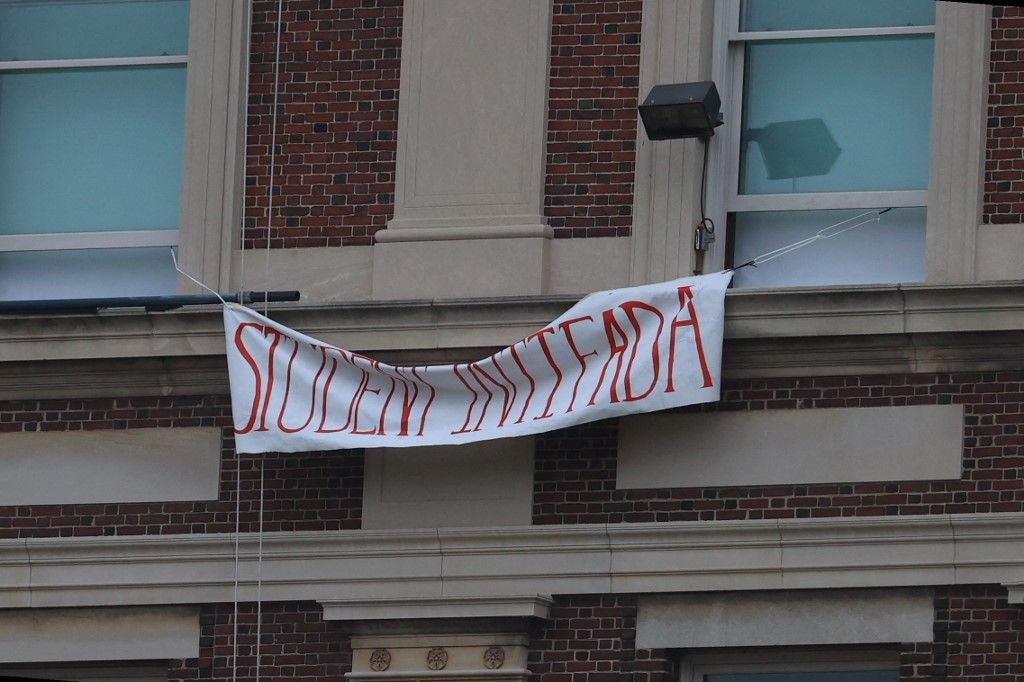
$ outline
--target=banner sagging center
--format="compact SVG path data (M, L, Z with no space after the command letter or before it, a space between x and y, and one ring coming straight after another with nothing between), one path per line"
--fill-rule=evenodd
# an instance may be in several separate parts
M226 304L224 318L236 448L241 453L281 452L452 444L533 434L606 418L719 400L725 293L733 272L725 272L591 294L548 325L503 350L475 362L440 365L392 366L317 340L283 326L243 306Z

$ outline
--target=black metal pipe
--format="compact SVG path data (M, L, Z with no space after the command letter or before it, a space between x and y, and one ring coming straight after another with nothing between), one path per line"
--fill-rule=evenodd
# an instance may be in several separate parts
M182 295L57 299L5 301L0 301L0 315L67 314L81 314L94 313L102 309L123 308L143 308L148 312L162 312L187 306L219 304L222 300L212 294L200 294L196 295ZM255 304L267 302L299 301L300 291L246 291L224 293L220 294L224 301L245 304Z

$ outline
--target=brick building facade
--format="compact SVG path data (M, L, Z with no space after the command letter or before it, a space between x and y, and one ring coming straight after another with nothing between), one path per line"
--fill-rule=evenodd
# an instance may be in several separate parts
M572 682L688 682L835 681L1024 680L1024 234L1021 187L1024 14L1016 7L918 1L911 17L833 16L793 1L794 13L764 17L756 0L183 0L188 9L188 55L131 65L187 68L181 216L175 239L182 267L222 290L299 289L300 303L270 305L269 316L304 333L397 364L475 360L540 328L589 292L726 268L764 214L802 211L817 228L884 201L904 217L887 226L899 245L846 242L851 262L914 252L921 266L895 277L807 249L775 262L809 280L739 281L727 297L722 399L715 403L466 446L252 455L236 454L219 308L5 316L0 341L0 675L83 680L329 679ZM763 100L806 120L756 89L760 50L793 48L801 41L821 52L821 69L840 69L826 50L856 44L923 55L931 94L921 111L906 103L901 115L931 132L923 185L798 187L814 174L787 176L792 188L743 192L755 142L749 130ZM648 141L635 108L653 84L712 79L724 95L726 123L710 141L706 183L703 141ZM710 251L696 255L691 234L703 211L720 226ZM866 140L842 138L848 123L823 112L844 164ZM31 68L8 59L0 20L0 85ZM18 250L0 229L0 298L10 299L2 272ZM837 92L871 89L862 76L838 70ZM879 168L836 166L836 173L871 175ZM67 69L100 69L89 53ZM8 132L0 98L0 142Z

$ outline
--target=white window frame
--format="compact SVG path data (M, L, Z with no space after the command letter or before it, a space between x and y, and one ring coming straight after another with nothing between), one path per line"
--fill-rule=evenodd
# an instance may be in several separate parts
M725 121L717 151L719 174L716 184L722 194L717 205L722 206L716 223L724 226L728 213L760 211L782 211L879 208L886 207L928 207L928 190L865 191L769 194L739 194L739 174L741 143L745 57L744 50L747 42L754 41L904 35L936 35L936 25L897 27L764 31L740 31L741 0L718 0L715 22L715 59L713 63L713 77L722 89L723 111Z
M0 62L0 72L36 68L64 68L158 64L187 64L180 222L177 229L150 229L84 232L58 232L24 235L0 235L0 252L153 247L178 247L180 267L219 289L230 287L232 250L240 240L243 192L249 20L249 0L194 0L190 3L188 55L144 57ZM179 292L194 292L194 285L179 276Z
M180 225L172 229L145 229L129 230L58 232L60 226L53 226L56 231L34 234L0 235L0 252L128 248L178 246ZM72 69L166 65L188 65L189 59L188 54L151 56L51 59L12 61L0 61L0 74L49 69Z
M792 648L774 648L750 652L738 652L734 650L722 652L704 652L685 655L679 668L681 682L706 682L707 675L716 674L799 673L899 670L899 653L892 649L836 649L796 647Z

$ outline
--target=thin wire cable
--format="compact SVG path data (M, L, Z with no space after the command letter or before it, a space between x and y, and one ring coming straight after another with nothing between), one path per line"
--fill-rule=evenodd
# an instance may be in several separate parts
M238 611L239 565L241 474L241 456L236 450L236 495L234 556L233 633L232 682L237 681L237 659ZM243 121L248 121L251 70L251 41L254 5L252 0L246 2L247 14L247 23L245 53L245 80L243 106ZM246 185L243 181L243 196L240 232L240 291L246 291L245 205ZM243 145L243 178L247 176L248 150L247 139Z
M234 555L234 580L233 603L233 628L232 645L233 649L232 664L232 682L237 679L238 641L238 622L239 610L238 606L239 574L239 556L240 522L241 473L241 455L236 451L236 493Z
M251 44L253 5L252 0L248 0L246 4L247 10L247 23L245 53L245 63L243 112L243 122L248 122L251 69ZM242 194L243 192L242 213L240 220L240 291L246 291L245 230L245 199L247 192L247 185L243 182ZM248 176L248 140L246 136L243 146L243 162L242 167L243 179Z
M269 285L270 251L270 239L274 193L274 184L276 153L276 142L280 61L283 21L283 10L284 0L278 0L275 59L274 64L274 82L272 102L271 132L270 158L266 237L265 278ZM269 300L265 296L264 303L264 316L268 315Z
M257 612L256 635L256 652L255 681L259 682L260 676L261 637L262 615L261 603L262 597L263 530L264 508L264 460L260 459L260 486L258 532L257 575L257 591L256 598Z
M207 291L215 295L221 302L221 303L226 305L226 302L219 292L216 291L180 268L177 261L175 251L175 247L170 247L170 252L173 265L176 271L191 281Z
M749 266L756 267L809 245L815 242L833 238L849 231L870 223L880 222L881 215L893 209L889 208L868 211L826 227L805 238L762 254L732 269L734 271ZM849 224L866 216L872 216L853 224Z

